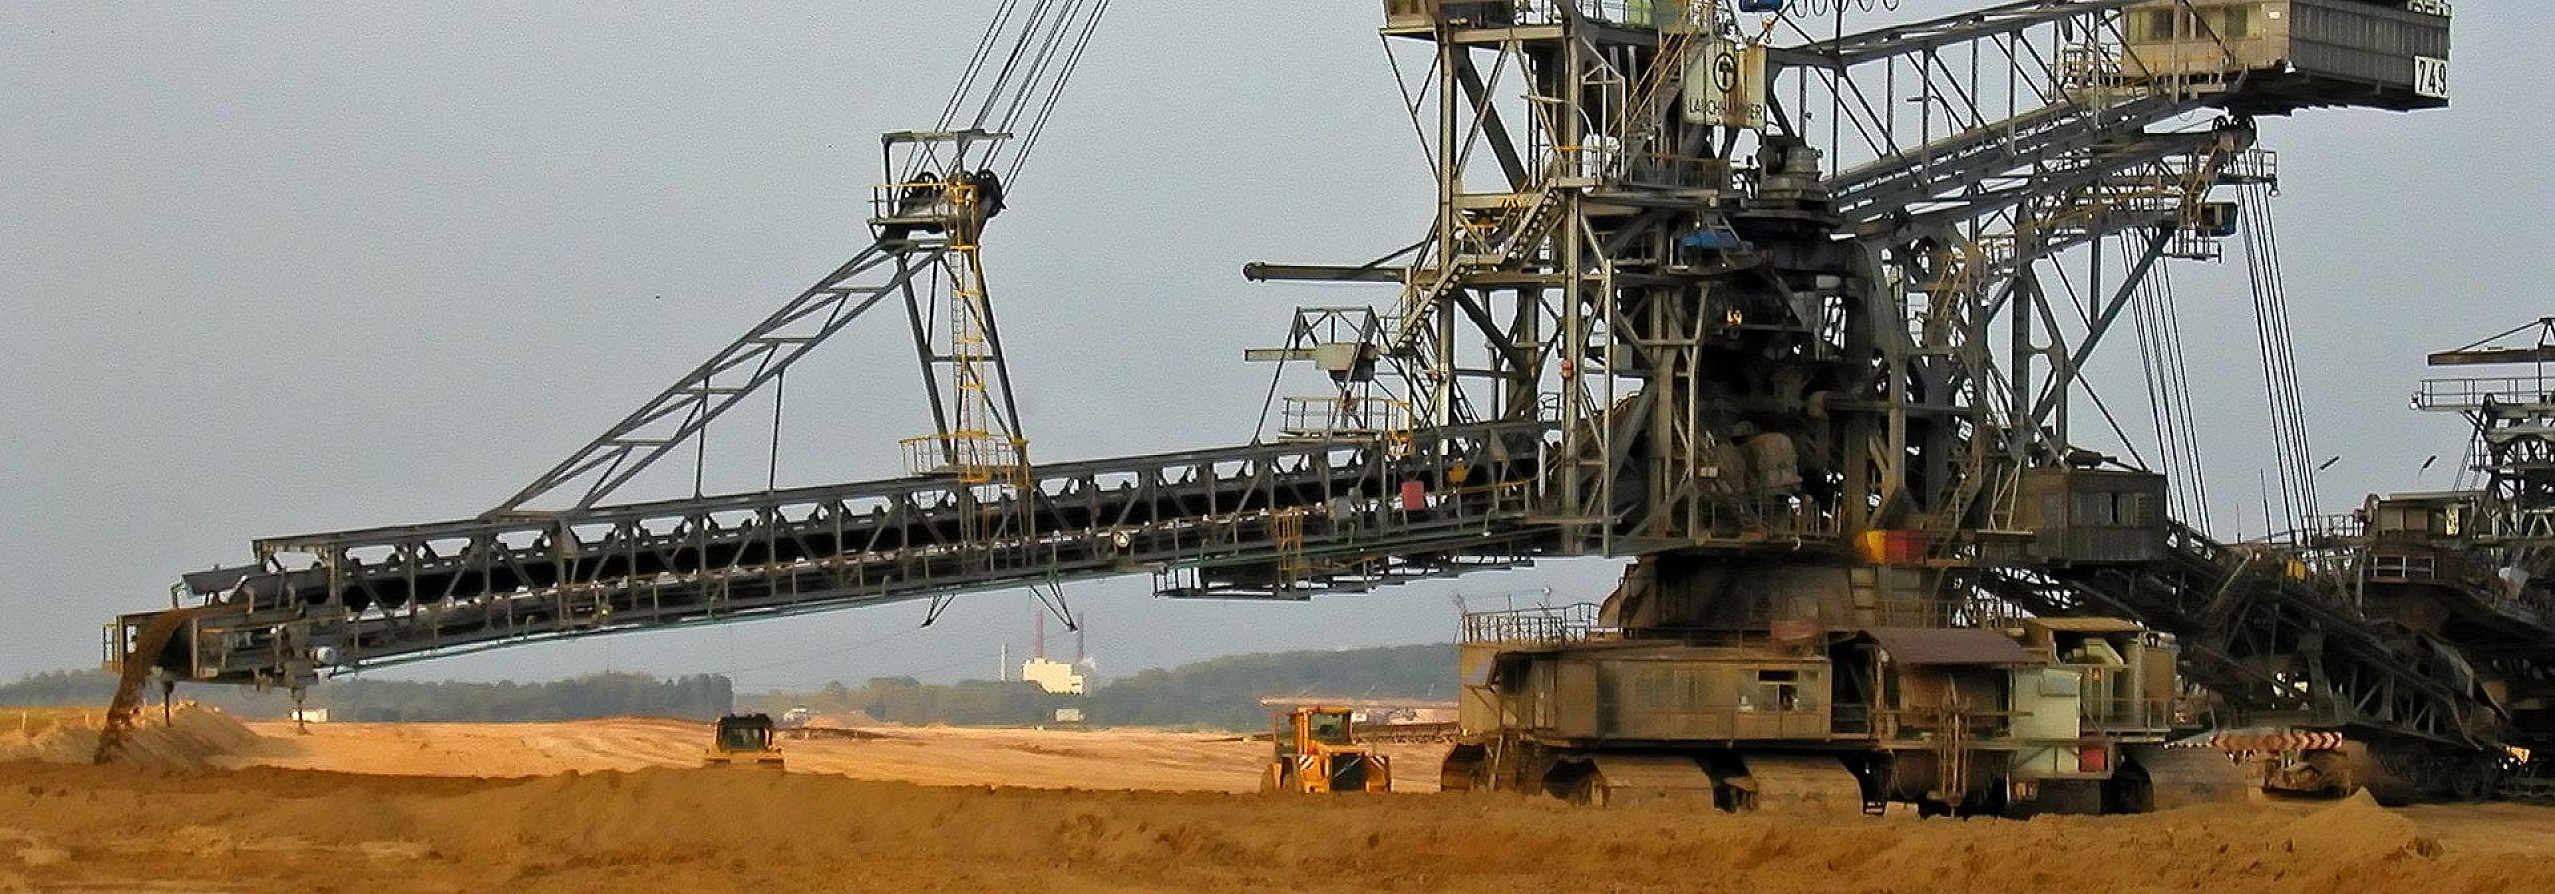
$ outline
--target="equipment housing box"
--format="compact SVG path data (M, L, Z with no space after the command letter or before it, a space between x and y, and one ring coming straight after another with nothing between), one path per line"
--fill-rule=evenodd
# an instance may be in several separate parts
M2022 527L2034 534L2027 547L2027 558L2053 564L2120 564L2159 561L2166 556L2164 505L2166 482L2160 474L2124 470L2040 469L2025 473L2019 516Z
M1506 0L1385 0L1386 28L1391 29L1428 29L1441 22L1479 27L1506 27L1514 24L1516 3Z
M1516 728L1578 742L1672 742L1825 739L1831 728L1829 661L1813 657L1788 657L1753 651L1628 644L1500 653L1466 651L1471 662L1496 661L1483 686L1472 687L1464 704L1466 729Z

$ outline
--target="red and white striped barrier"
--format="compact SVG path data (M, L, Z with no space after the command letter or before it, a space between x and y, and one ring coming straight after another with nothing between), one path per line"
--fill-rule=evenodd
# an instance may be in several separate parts
M2314 731L2288 731L2254 732L2248 731L2213 734L2206 739L2206 747L2225 752L2283 752L2338 749L2346 742L2342 733Z

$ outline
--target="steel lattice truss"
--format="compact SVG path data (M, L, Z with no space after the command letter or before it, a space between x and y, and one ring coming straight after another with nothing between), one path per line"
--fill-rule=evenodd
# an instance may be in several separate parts
M2028 511L2027 478L2084 460L2070 435L2083 369L2157 264L2216 251L2194 228L2212 193L2267 181L2249 116L2321 104L2225 75L2162 75L2126 48L2123 0L2034 0L1861 34L1794 35L1770 51L1763 127L1693 122L1678 109L1685 68L1727 23L1627 23L1621 4L1539 0L1473 19L1391 17L1385 30L1440 186L1432 231L1395 266L1253 265L1253 278L1399 283L1399 296L1351 329L1376 378L1339 394L1404 402L1407 425L1290 443L1023 468L1017 477L908 479L616 506L601 501L879 302L898 296L921 320L916 278L952 249L948 240L884 238L480 520L259 540L256 565L188 576L200 613L168 644L142 643L139 657L185 678L298 686L318 674L485 646L911 599L1093 576L1151 573L1166 594L1285 599L1513 565L1547 555L1681 556L1742 578L1771 555L1841 556L1864 531L1923 532L1926 569L1878 594L1962 606L1988 599L2043 613L2123 613L2185 637L2196 678L2245 713L2285 712L2451 744L2490 741L2495 713L2455 654L2356 615L2342 597L2176 526L2164 562L2074 569L2014 562L2003 539ZM1692 596L1664 586L1616 609L1664 623ZM148 612L123 618L119 647L151 624ZM1314 357L1309 341L1269 356ZM936 359L914 324L927 376ZM561 494L565 508L525 511Z

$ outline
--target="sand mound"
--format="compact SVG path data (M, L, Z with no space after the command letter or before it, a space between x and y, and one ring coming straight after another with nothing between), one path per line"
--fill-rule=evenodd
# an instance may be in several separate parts
M2506 805L2390 811L2367 799L2210 806L2146 816L1967 821L1717 814L1662 806L1595 809L1496 794L1316 798L1219 793L1226 784L1250 785L1268 747L1138 731L899 730L893 739L788 741L792 772L695 769L703 724L631 719L563 724L326 724L303 735L272 723L262 744L219 713L198 712L147 738L137 752L169 766L279 762L404 774L372 776L267 767L178 773L36 763L0 764L0 894L14 890L276 890L329 889L381 894L475 890L673 892L820 890L1116 892L1262 889L1306 892L1541 891L1961 894L2093 890L2114 894L2242 890L2250 894L2414 891L2427 894L2555 890L2555 810ZM52 747L76 763L91 739L67 737Z
M44 868L44 882L123 890L142 878L170 888L215 881L250 889L298 886L315 877L366 894L458 890L559 891L981 890L1112 891L1276 890L1322 892L1545 890L1958 894L1988 891L2244 891L2255 894L2403 891L2443 894L2555 889L2555 867L2539 855L2442 847L2394 812L2348 801L2309 811L2286 806L2228 806L2135 817L1949 821L1777 818L1646 808L1592 809L1502 795L1305 798L1279 796L930 787L766 771L656 769L509 780L352 776L266 769L177 775L25 764L0 768L0 816L28 827L28 847L65 851L69 858Z
M2280 833L2288 851L2329 860L2348 860L2361 857L2389 858L2398 856L2424 858L2438 856L2442 847L2411 820L2383 807L2365 789L2346 799L2291 822Z
M214 766L220 758L253 750L263 739L238 720L210 706L184 702L165 719L151 711L128 739L115 760L119 763L160 770L192 770ZM103 711L63 720L37 733L0 737L0 761L32 761L49 763L86 764L94 758Z

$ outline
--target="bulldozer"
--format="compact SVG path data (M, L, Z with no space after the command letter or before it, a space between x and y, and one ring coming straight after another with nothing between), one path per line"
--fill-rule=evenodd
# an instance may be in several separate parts
M704 756L704 767L756 767L784 769L784 757L775 742L775 724L768 715L760 713L725 715L715 722L712 740Z
M1390 766L1386 757L1355 741L1352 709L1327 706L1304 706L1272 713L1272 738L1275 754L1262 773L1262 792L1315 793L1390 792Z

